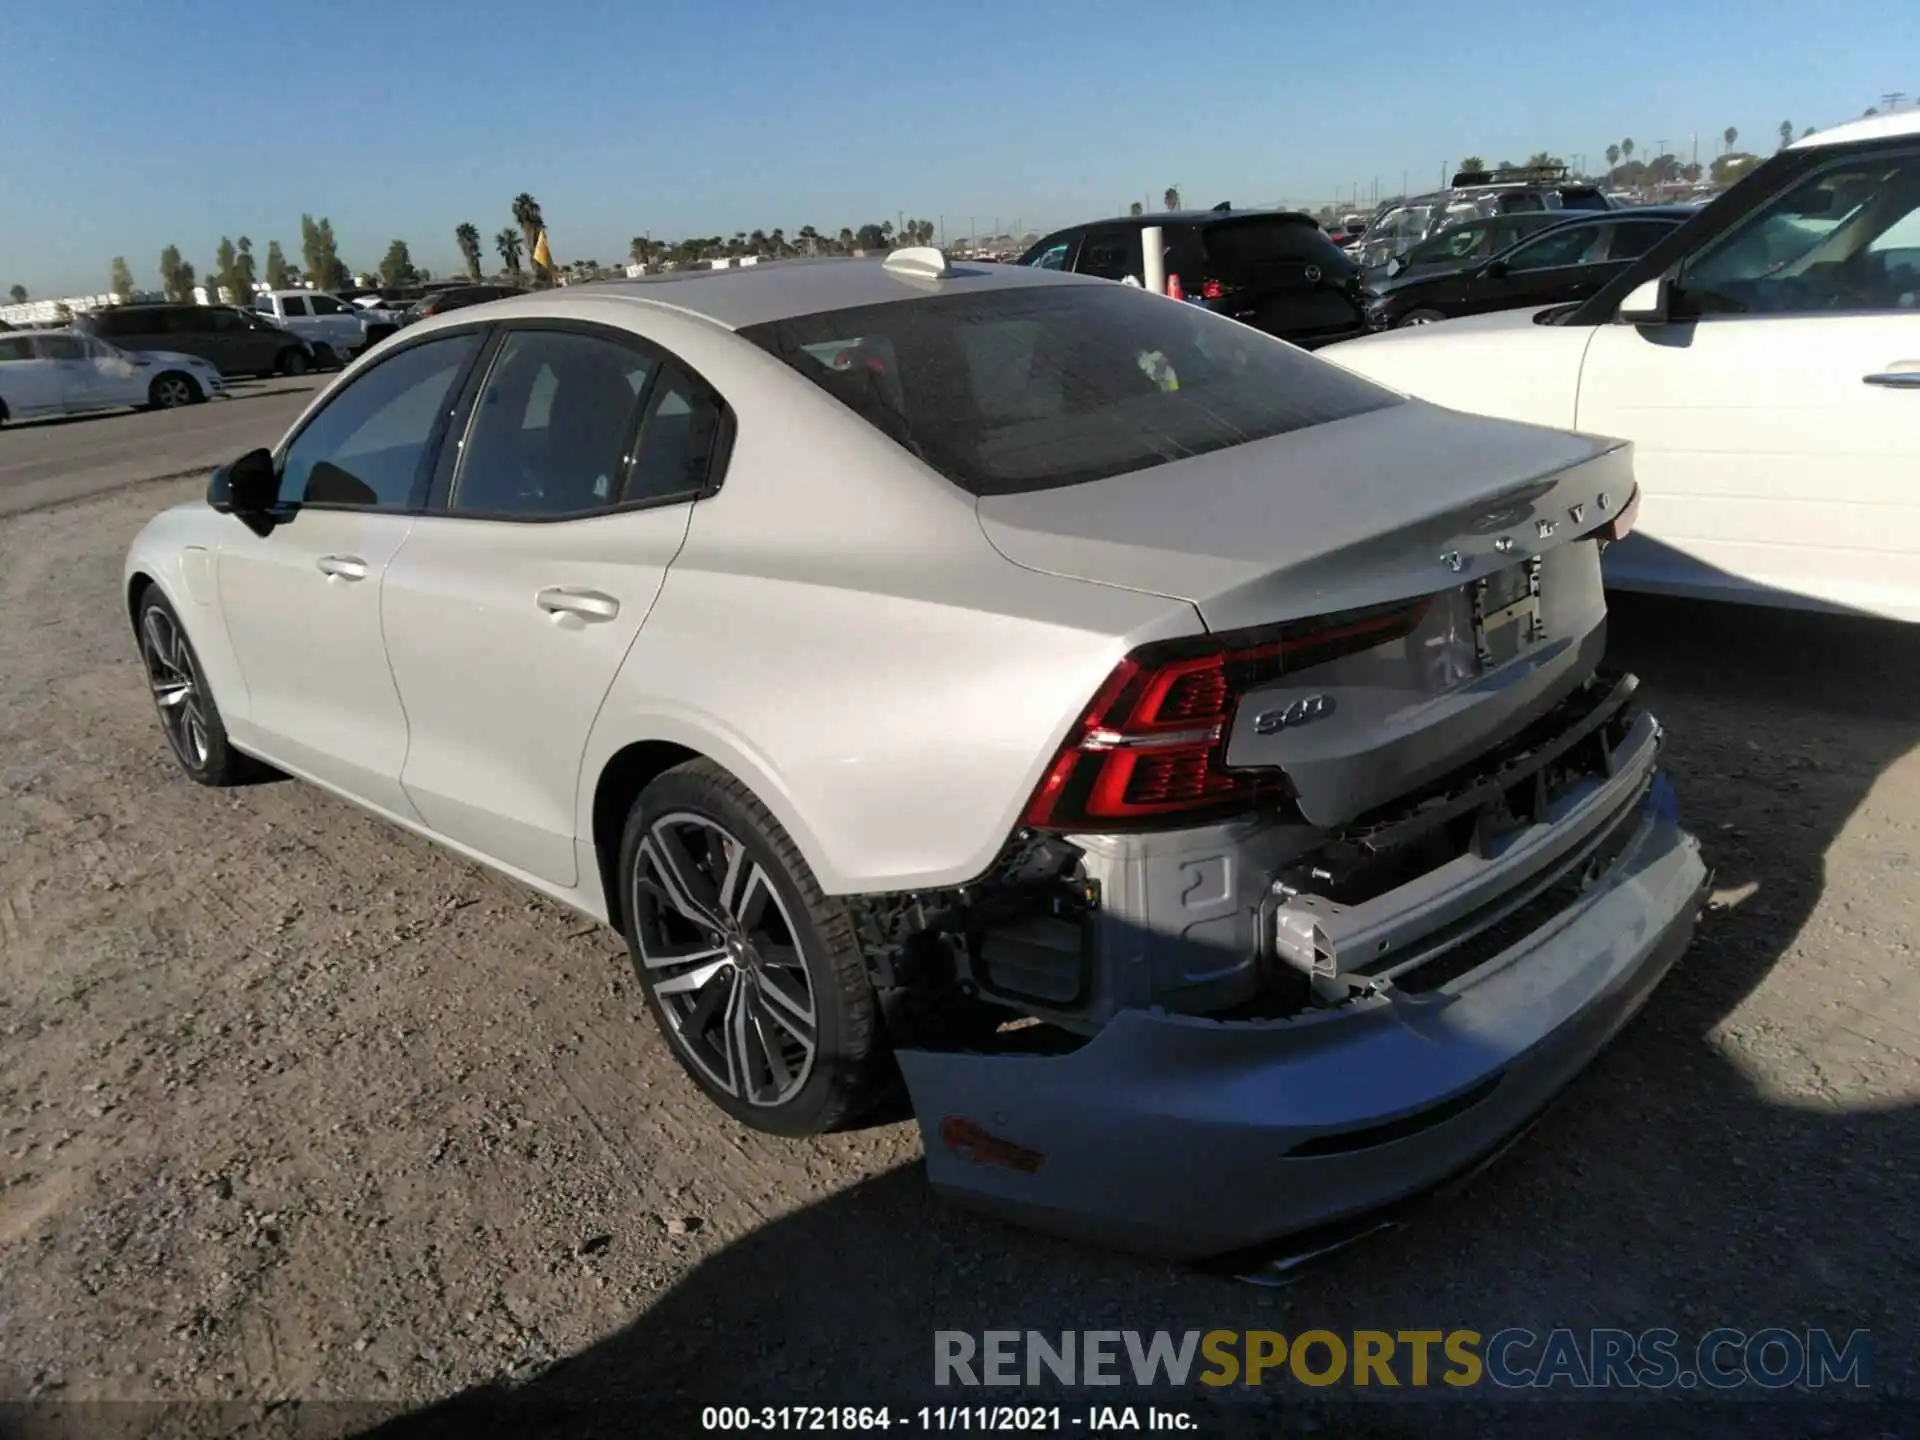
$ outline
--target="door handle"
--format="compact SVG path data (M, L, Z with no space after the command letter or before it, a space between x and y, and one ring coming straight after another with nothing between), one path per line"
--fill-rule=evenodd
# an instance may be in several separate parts
M368 572L367 562L359 557L336 555L323 555L316 560L317 568L330 579L356 581L364 579Z
M1920 370L1901 370L1869 374L1862 377L1864 384L1888 388L1905 389L1920 389Z
M617 617L620 606L616 598L594 590L562 587L549 587L538 592L536 602L542 610L551 615L572 614L588 621L606 621Z

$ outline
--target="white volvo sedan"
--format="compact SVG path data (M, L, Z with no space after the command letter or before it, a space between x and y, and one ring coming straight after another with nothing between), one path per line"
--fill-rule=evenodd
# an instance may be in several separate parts
M299 776L578 908L623 933L654 1017L695 1084L742 1123L793 1135L849 1124L903 1083L920 1119L934 1183L998 1214L1153 1254L1210 1257L1378 1213L1471 1168L1522 1129L1640 1007L1689 939L1707 876L1657 759L1662 735L1627 676L1605 673L1600 551L1631 528L1635 490L1627 447L1412 402L1228 319L1109 282L1012 267L958 265L928 249L539 293L421 321L344 372L280 442L216 473L206 500L155 517L128 554L124 595L168 743L191 779L218 786L267 768Z
M59 330L25 330L0 333L0 423L120 408L173 408L227 395L226 384L216 367L199 357L175 352L130 352L90 336Z
M1908 110L1815 133L1761 164L1587 302L1388 332L1327 348L1327 359L1398 389L1461 410L1631 440L1646 505L1635 538L1609 552L1605 577L1617 588L1920 621L1920 173L1920 111Z

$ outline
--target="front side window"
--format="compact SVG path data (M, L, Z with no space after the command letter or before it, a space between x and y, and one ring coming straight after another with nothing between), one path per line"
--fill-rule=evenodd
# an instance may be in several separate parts
M1444 233L1415 247L1408 255L1409 264L1431 264L1464 261L1472 258L1483 250L1489 233L1489 228L1485 223L1462 226Z
M1803 313L1825 311L1885 311L1915 307L1920 292L1920 153L1841 160L1805 179L1749 216L1685 266L1678 276L1679 302L1689 313Z
M274 314L274 300L270 295L260 294L255 297L252 303L255 310L270 314Z
M1607 252L1608 261L1618 261L1637 258L1644 254L1673 230L1674 226L1667 222L1643 221L1624 221L1612 226Z
M508 332L476 400L449 504L453 512L543 518L589 512L616 504L625 469L625 447L640 399L657 363L649 355L616 341L574 332L519 330Z
M975 495L1020 493L1084 483L1220 450L1401 403L1397 395L1245 325L1126 286L1057 286L989 290L865 306L748 327L739 333L779 358L952 482Z
M450 403L453 385L478 342L476 335L466 334L437 339L401 350L348 383L293 439L281 462L280 502L404 509L414 501L436 427Z
M1063 241L1049 246L1040 252L1029 262L1031 267L1054 270L1062 270L1066 268L1071 246L1069 242Z
M282 298L281 303L282 312L289 317L305 317L309 313L306 297L296 297L291 296Z
M1523 272L1579 265L1588 261L1604 240L1603 226L1572 225L1516 246L1505 259L1509 272Z
M53 360L76 360L84 358L86 352L80 340L73 335L40 335L35 338L36 348L41 358Z
M316 315L330 315L350 313L348 306L330 296L322 295L315 295L310 298L313 311Z
M1076 269L1081 273L1111 280L1120 280L1140 272L1138 232L1115 227L1088 231Z

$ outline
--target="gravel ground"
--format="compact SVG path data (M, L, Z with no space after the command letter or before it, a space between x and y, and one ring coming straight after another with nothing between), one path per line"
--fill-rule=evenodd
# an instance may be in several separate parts
M538 1428L609 1434L697 1432L700 1404L748 1401L909 1405L964 1397L930 1390L935 1329L1327 1329L1790 1326L1873 1332L1877 1405L1696 1403L1416 1410L1284 1386L1214 1402L1171 1397L1223 1433L1483 1433L1497 1427L1588 1433L1916 1433L1920 1091L1920 629L1638 600L1616 605L1615 658L1640 672L1667 727L1683 807L1718 869L1716 902L1698 942L1644 1014L1527 1141L1455 1199L1283 1290L1264 1290L1046 1240L950 1210L924 1189L916 1134L903 1123L797 1144L741 1131L700 1101L650 1026L613 935L295 782L208 793L175 776L145 695L116 591L123 547L147 514L200 488L175 481L0 521L0 1400L43 1402L0 1412L0 1426L66 1433L344 1434L470 1433L508 1402L537 1405Z

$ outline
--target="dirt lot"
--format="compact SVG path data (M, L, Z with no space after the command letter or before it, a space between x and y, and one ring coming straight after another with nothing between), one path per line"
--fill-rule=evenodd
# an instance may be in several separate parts
M1665 722L1685 811L1719 870L1719 901L1699 941L1645 1014L1529 1141L1454 1201L1285 1290L1264 1290L1078 1249L956 1214L926 1194L905 1124L796 1145L740 1131L700 1102L649 1025L613 936L294 782L212 794L177 779L150 711L116 592L124 545L148 513L199 488L174 481L0 521L0 1400L244 1400L245 1408L167 1410L167 1426L226 1434L343 1433L409 1410L388 1432L466 1431L507 1393L668 1434L696 1431L702 1401L924 1402L935 1328L1399 1328L1817 1326L1874 1332L1876 1389L1920 1412L1913 1317L1920 1312L1920 978L1920 630L1642 601L1616 608L1616 652L1643 676ZM1891 1434L1905 1422L1809 1402L1763 1411L1671 1401L1630 1424ZM1288 1388L1286 1419L1324 1430L1431 1428L1395 1406L1349 1404ZM120 1411L13 1411L96 1434ZM1558 1408L1555 1429L1619 1432L1615 1416Z

